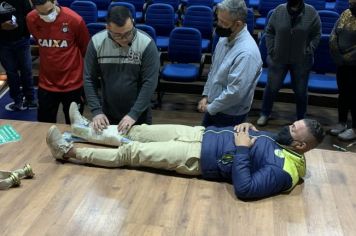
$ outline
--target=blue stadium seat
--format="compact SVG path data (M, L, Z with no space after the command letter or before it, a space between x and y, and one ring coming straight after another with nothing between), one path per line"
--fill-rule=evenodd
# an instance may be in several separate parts
M195 6L206 6L212 8L213 8L214 2L214 0L188 0L187 3L186 7Z
M330 33L331 33L335 23L338 19L339 18L339 14L337 12L328 10L320 10L322 11L318 11L321 20L322 30L322 34L326 34L330 35Z
M174 10L172 6L167 4L153 4L148 6L146 13L145 20L145 24L151 26L155 29L156 33L157 39L156 43L159 50L163 51L167 50L169 42L169 36L172 30L174 29L175 25L175 21Z
M327 94L337 94L338 90L335 73L336 73L336 66L330 54L329 43L329 35L322 35L318 47L315 52L314 59L314 64L312 70L315 71L310 74L308 85L308 91L313 92Z
M108 7L111 1L112 0L90 0L93 1L96 5L98 10L97 15L98 13L98 20L101 21L105 21L108 13Z
M171 32L170 37L168 51L168 56L171 63L167 64L162 68L161 73L161 78L168 81L185 82L192 82L196 80L200 77L201 68L200 67L202 58L201 37L199 30L193 28L183 27L177 27Z
M69 7L70 7L71 3L75 1L73 0L57 0L57 1L60 6Z
M101 22L97 22L95 23L91 23L87 24L87 26L90 36L92 36L101 31L106 29L106 23Z
M136 28L141 30L145 32L156 42L157 38L156 40L156 33L154 28L148 25L142 24L136 24Z
M279 5L286 2L285 0L260 0L260 2L259 9L258 9L261 16L256 19L256 23L255 27L258 29L264 29L264 28L266 24L266 18L269 11L275 8Z
M212 9L206 6L190 6L192 7L188 7L185 13L183 22L183 26L185 27L189 27L198 29L200 31L202 38L202 48L203 52L210 52L211 50L211 41L213 29L213 14Z
M344 11L349 8L349 1L347 0L336 0L335 4L335 8L334 10L340 14Z
M70 6L70 8L80 15L84 20L86 24L93 23L97 22L97 7L95 3L90 1L86 1L76 0Z
M325 8L325 0L305 0L304 2L307 4L311 5L317 10L324 10Z
M252 8L249 8L248 11L246 22L248 31L249 31L252 36L254 31L255 26L255 22L254 13Z

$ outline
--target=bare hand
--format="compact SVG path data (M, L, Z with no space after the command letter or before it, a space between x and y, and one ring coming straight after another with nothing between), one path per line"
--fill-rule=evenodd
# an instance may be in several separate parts
M9 21L3 22L1 25L1 29L4 30L13 30L17 28L19 26L15 23L14 25L10 19Z
M251 129L255 131L258 131L254 125L250 123L243 123L239 125L236 125L234 128L234 129L237 133L240 132L249 131L247 130Z
M110 125L108 118L103 114L99 114L97 115L93 118L93 119L92 123L93 127L96 132L102 132L104 128L105 130L109 124Z
M255 142L256 140L256 138L250 138L248 131L241 131L239 132L234 134L235 140L235 145L238 146L245 146L250 148Z
M199 112L205 112L207 111L208 99L207 97L203 97L199 102L197 108Z
M127 115L125 116L124 116L118 125L118 132L124 134L126 134L129 130L134 124L136 121L129 116Z

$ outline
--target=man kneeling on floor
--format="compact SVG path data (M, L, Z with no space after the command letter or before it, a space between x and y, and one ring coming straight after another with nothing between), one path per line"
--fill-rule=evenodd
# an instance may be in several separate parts
M110 126L99 134L95 132L86 119L80 115L76 103L71 103L70 114L73 135L95 143L115 146L119 147L115 149L81 148L74 147L72 143L65 141L56 126L52 126L48 132L46 140L54 158L65 160L76 159L82 162L105 167L142 166L176 171L180 173L194 176L201 175L206 179L223 179L227 181L232 181L236 196L242 199L260 198L291 190L305 174L306 169L304 153L316 147L322 140L324 136L324 130L316 120L306 119L296 121L292 125L283 127L279 133L275 134L259 131L251 124L245 123L232 127L221 128L211 127L205 128L200 126L192 127L181 125L138 125L131 128L126 135L119 135L116 126Z

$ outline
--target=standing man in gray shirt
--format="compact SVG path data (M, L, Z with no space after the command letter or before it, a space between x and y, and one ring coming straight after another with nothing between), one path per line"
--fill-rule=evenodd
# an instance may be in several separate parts
M288 0L286 4L282 4L276 7L269 20L266 30L266 44L268 52L267 62L268 64L268 78L266 87L264 91L261 115L256 124L262 126L266 125L270 116L275 98L289 70L290 71L292 86L296 99L296 106L297 120L304 118L306 113L308 101L308 96L307 89L310 70L313 64L314 52L318 45L321 35L321 23L319 15L312 5L305 4L303 0Z
M256 85L261 73L262 62L260 53L256 43L248 31L246 26L247 8L244 0L225 0L218 4L218 23L215 32L220 38L214 53L211 69L203 92L203 96L198 105L198 110L205 113L202 124L204 126L214 126L221 127L232 126L244 122L251 107L251 106Z
M84 87L89 107L93 115L93 128L97 131L101 131L111 124L118 124L118 132L126 133L134 124L152 123L152 119L150 107L151 98L157 86L160 62L157 48L154 41L145 33L135 28L132 16L129 10L125 7L118 6L111 9L108 15L107 24L107 30L100 32L93 36L89 44L85 58L84 73ZM101 86L101 99L99 98L98 89L99 82Z

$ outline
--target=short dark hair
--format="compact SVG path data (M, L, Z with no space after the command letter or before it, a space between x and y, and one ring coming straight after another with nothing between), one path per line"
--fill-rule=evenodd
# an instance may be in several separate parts
M308 128L310 132L318 143L320 144L323 140L325 136L325 133L323 128L321 124L317 121L313 119L304 119L305 124Z
M128 18L132 19L132 16L130 11L127 7L121 6L115 6L110 9L110 10L107 17L107 23L114 23L118 26L120 27L124 26Z
M54 0L31 0L32 4L35 6L42 5L49 1L53 3L54 3Z

